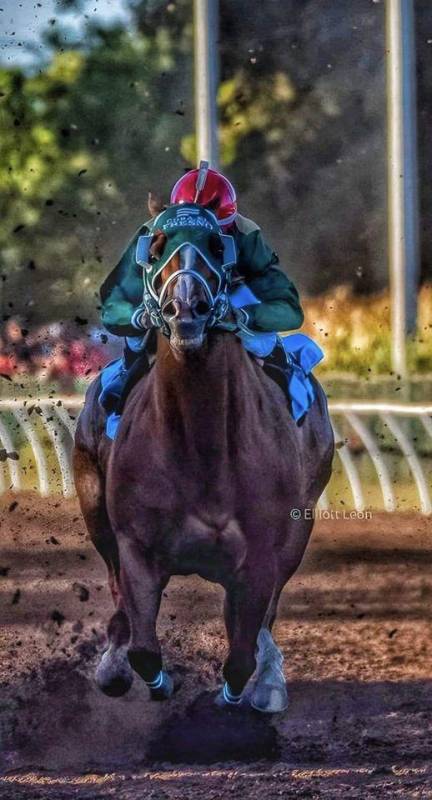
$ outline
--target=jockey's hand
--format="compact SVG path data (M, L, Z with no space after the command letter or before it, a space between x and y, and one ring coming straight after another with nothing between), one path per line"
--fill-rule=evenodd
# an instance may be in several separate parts
M149 329L152 325L149 313L143 306L139 306L133 314L131 318L131 325L138 330L145 331Z
M222 320L218 323L218 327L230 331L235 332L243 330L247 327L247 314L243 310L230 305L226 314Z

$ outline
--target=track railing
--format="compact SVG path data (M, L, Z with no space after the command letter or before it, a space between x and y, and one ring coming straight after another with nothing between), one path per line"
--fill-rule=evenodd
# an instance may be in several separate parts
M342 401L328 403L336 442L336 459L350 489L354 509L359 513L367 507L358 454L367 454L373 466L382 499L380 507L389 512L396 511L398 507L394 483L386 454L389 450L407 465L418 499L419 510L424 514L432 514L431 468L432 448L432 405L377 402ZM83 403L81 396L60 397L32 400L0 399L0 492L10 488L16 492L27 488L37 489L42 496L61 491L66 498L74 494L71 458L76 419ZM322 510L329 510L334 505L327 490L322 496L319 505ZM413 436L409 420L416 420L416 426L420 425L423 436ZM425 449L424 444L428 445L431 457Z
M392 403L382 402L341 401L329 403L338 456L349 483L356 511L362 511L366 508L359 468L349 445L351 440L344 439L339 430L339 419L344 420L356 436L363 450L369 455L374 467L381 491L383 508L389 512L397 510L397 505L394 484L383 450L382 440L388 437L383 433L378 434L366 424L366 419L375 418L381 423L381 429L392 436L394 441L393 450L397 449L399 458L405 461L409 468L417 492L420 512L429 515L432 511L431 488L431 471L421 461L429 461L418 454L415 445L419 438L413 436L407 425L408 420L418 420L426 437L432 442L432 405ZM320 501L321 507L329 508L325 492Z
M79 396L31 399L0 399L0 448L3 471L0 470L0 491L10 488L15 491L20 491L25 488L37 489L41 495L46 496L60 488L64 496L73 496L75 492L71 457L77 416L83 405L83 397ZM35 464L29 464L29 458L25 458L26 464L20 468L20 463L23 459L22 452L29 447ZM31 473L34 466L36 470L35 479ZM6 477L9 469L9 483ZM57 481L60 474L60 487Z

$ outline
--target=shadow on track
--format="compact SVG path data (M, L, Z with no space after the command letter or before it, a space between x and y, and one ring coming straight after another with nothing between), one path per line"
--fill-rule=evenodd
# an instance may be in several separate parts
M238 709L219 709L214 702L216 692L204 692L182 713L171 717L161 728L151 743L148 752L148 758L150 762L168 761L172 763L207 764L235 761L246 763L263 760L275 761L279 758L281 750L277 733L270 716L263 716L249 707Z

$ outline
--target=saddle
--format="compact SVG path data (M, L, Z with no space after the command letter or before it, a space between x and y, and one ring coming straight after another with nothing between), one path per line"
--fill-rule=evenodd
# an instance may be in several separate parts
M267 375L274 380L285 393L291 415L298 425L302 424L306 414L315 399L315 393L312 377L312 370L324 356L317 344L304 334L293 334L282 337L272 333L250 333L238 332L246 350L253 355L264 360L263 368ZM98 400L106 413L106 434L110 439L114 439L121 419L121 415L128 396L138 381L149 372L152 366L152 337L146 335L142 348L128 364L128 351L125 357L112 361L101 371L101 393Z

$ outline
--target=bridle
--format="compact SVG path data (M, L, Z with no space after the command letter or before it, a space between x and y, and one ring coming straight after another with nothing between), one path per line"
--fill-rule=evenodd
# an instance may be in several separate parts
M204 275L192 268L176 270L166 279L158 293L155 287L155 281L169 261L163 262L159 269L154 269L154 262L150 261L150 247L153 240L154 234L149 234L138 237L136 253L136 262L143 267L143 306L148 315L153 327L159 329L165 336L170 337L170 329L163 315L162 311L169 287L180 276L186 274L196 280L202 285L209 305L210 312L205 328L216 326L226 315L229 308L229 302L227 291L232 281L232 269L236 261L236 249L233 237L225 234L219 234L223 245L223 262L218 270L201 251L193 241L185 241L170 255L170 259L184 247L190 245L202 258L217 280L217 290L213 292L209 282Z

